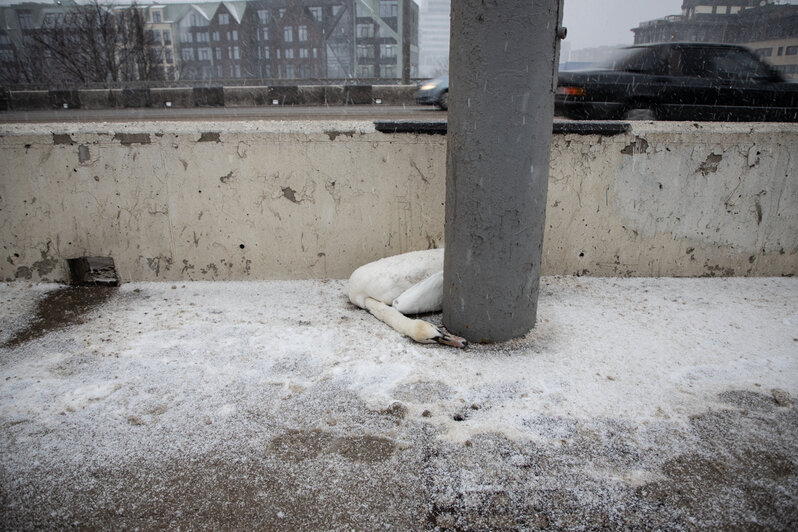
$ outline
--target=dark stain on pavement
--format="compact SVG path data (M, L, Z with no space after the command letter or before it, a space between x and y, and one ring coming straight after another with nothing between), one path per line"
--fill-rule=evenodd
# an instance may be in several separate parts
M13 348L28 342L42 337L51 332L82 323L86 314L102 305L116 293L116 289L112 287L66 287L48 293L40 300L34 313L26 327L15 334L0 347L7 348Z

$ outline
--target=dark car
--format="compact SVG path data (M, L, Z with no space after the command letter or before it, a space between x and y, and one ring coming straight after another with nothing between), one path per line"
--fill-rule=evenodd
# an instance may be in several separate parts
M447 74L421 83L416 95L416 100L418 104L425 105L436 105L444 110L448 109L448 101L449 79Z
M634 119L739 121L798 121L798 83L784 81L783 77L746 48L732 45L693 43L666 43L623 48L609 61L595 69L560 73L555 104L557 115L575 119Z

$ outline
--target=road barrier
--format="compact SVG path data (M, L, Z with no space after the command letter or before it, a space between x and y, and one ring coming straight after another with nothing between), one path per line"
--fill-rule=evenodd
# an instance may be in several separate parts
M182 108L197 107L251 107L271 105L303 105L312 106L335 105L405 105L414 104L416 85L297 85L293 86L230 86L163 88L84 89L76 90L3 90L0 94L0 110L23 111L66 108L73 109L86 109L166 107Z
M121 281L346 278L358 266L381 257L444 244L445 122L402 123L355 121L279 121L0 124L0 208L2 212L0 280L68 281L67 259L79 257L112 257ZM553 137L543 252L542 274L609 276L779 276L798 273L798 124L622 123L555 122ZM491 183L502 175L485 175L485 192L490 193Z

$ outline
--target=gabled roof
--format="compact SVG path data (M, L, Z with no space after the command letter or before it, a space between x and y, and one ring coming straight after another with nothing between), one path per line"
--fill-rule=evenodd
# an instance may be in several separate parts
M196 11L202 15L205 19L209 21L217 11L220 4L220 2L209 2L207 3L196 3L190 4L190 8Z
M163 4L166 6L165 13L166 18L171 21L178 21L184 17L190 12L196 12L206 20L210 21L216 13L221 5L224 5L231 16L237 23L241 23L245 11L247 7L248 2L244 1L238 1L234 2L199 2L188 4Z
M236 21L240 24L247 6L248 2L244 1L237 1L235 2L222 2L227 8L231 15Z

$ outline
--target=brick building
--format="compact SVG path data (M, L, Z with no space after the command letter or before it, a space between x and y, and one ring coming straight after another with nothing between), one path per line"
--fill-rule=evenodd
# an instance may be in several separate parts
M96 75L89 81L94 84L127 81L206 82L245 83L247 79L271 83L277 80L345 80L406 79L418 76L418 7L413 0L253 0L236 2L161 3L133 6L101 4L98 11L113 13L118 23L116 30L121 37L104 45L107 54L119 60L106 62L117 67L106 75ZM49 85L56 80L44 73L52 70L45 64L48 58L29 45L31 36L43 35L48 30L44 22L86 9L71 0L54 0L52 4L24 3L0 7L0 76L4 83ZM134 33L143 34L144 52L141 46L126 46L125 41ZM62 78L67 85L87 85L86 76L75 75ZM95 48L94 43L86 42L75 48L75 57ZM135 11L137 28L121 28ZM134 62L130 58L134 52L140 55Z
M186 80L300 80L397 78L417 75L418 57L418 8L412 0L256 0L247 2L198 3L189 5L175 5L173 9L183 9L183 13L175 19L175 30L179 42L181 79Z

